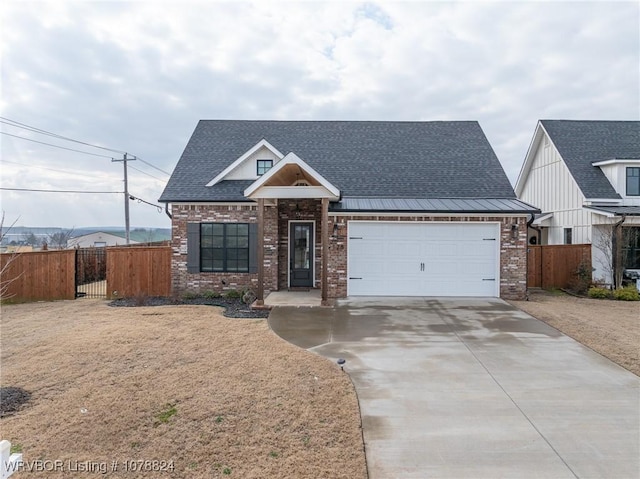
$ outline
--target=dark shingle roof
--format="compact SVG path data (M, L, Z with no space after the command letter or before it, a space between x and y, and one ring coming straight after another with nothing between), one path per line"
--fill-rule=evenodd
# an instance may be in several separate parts
M585 121L563 120L541 120L541 122L586 198L621 198L615 190L600 168L592 165L592 162L615 159L640 158L640 121Z
M292 151L339 189L344 197L425 198L516 198L513 190L496 156L478 123L473 121L409 122L343 121L268 121L202 120L198 124L179 161L160 199L165 202L194 201L243 201L242 191L252 182L238 181L224 181L212 187L204 185L263 138L285 155Z

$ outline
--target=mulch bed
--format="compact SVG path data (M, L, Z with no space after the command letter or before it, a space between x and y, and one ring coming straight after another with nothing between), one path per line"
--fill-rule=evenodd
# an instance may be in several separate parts
M179 298L157 297L146 297L144 298L120 298L110 302L108 306L119 307L163 306L170 305L204 305L221 307L225 308L224 316L231 318L266 318L270 315L268 310L253 309L239 298Z
M27 391L17 387L0 387L0 417L6 417L18 411L23 405L29 401L31 394Z

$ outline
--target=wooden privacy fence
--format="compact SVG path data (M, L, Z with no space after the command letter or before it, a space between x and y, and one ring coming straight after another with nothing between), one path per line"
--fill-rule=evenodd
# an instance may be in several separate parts
M31 252L0 255L0 264L2 292L2 300L17 302L62 300L88 296L82 292L92 284L101 284L102 292L98 297L170 296L171 292L171 247L166 246L158 247L130 247L88 248L94 255L77 254L82 250L70 250ZM106 268L106 287L102 273Z
M159 247L132 247L108 248L107 255L107 297L166 296L171 295L171 258L172 252L171 247L163 246Z
M2 299L12 301L48 301L75 298L75 250L62 250L60 251L51 251L16 253L7 253L0 255L0 270L2 274L0 280L3 290Z
M591 272L591 244L576 244L574 245L537 245L528 247L528 259L527 286L545 288L567 288L576 277L576 272L582 264Z

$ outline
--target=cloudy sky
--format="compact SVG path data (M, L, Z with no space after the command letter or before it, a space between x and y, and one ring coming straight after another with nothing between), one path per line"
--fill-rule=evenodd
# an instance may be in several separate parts
M122 164L110 161L126 152L143 160L130 162L129 190L136 198L155 203L199 119L382 120L478 120L513 184L516 179L538 119L640 119L640 2L628 2L336 2L277 2L111 1L37 2L5 0L1 8L0 38L2 79L1 103L1 209L20 225L73 227L124 225L122 193L53 193L5 190L11 188L105 192L122 192ZM169 219L150 205L131 201L131 226L169 227ZM71 139L117 151L99 149L17 126L15 122ZM54 148L44 142L92 154Z

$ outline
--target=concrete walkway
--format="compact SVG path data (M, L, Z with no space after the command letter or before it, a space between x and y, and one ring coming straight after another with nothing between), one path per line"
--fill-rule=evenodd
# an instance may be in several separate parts
M265 306L292 306L319 307L321 304L321 291L318 289L312 289L308 291L275 291L268 294L264 301Z
M335 308L274 308L268 320L273 330L284 339L334 360L343 357L359 397L370 479L391 478L640 478L640 378L539 321L497 299L379 298L341 301Z

